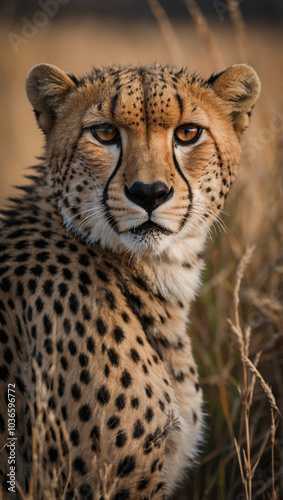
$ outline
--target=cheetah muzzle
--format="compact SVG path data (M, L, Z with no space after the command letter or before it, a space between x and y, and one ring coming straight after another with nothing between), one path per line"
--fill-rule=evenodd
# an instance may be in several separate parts
M98 69L79 79L51 65L41 64L32 69L27 78L27 94L46 140L44 159L26 192L3 213L0 250L0 326L1 356L0 469L3 498L22 498L19 489L34 499L56 498L129 500L170 498L197 455L202 434L202 393L186 327L187 313L199 287L206 237L222 209L237 172L240 155L239 139L247 125L260 91L259 79L253 69L245 65L235 65L207 80L170 66L115 66ZM7 419L8 383L15 387L16 486L10 491L7 439L8 435Z

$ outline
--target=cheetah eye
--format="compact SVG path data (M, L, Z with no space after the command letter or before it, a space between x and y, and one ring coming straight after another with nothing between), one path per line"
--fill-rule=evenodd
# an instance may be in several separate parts
M118 129L113 125L108 123L105 123L101 124L95 125L89 128L91 133L94 137L96 139L103 144L110 144L117 143L119 139L119 134Z
M199 138L201 134L203 129L199 126L194 124L188 123L190 124L186 124L182 125L175 129L174 135L175 139L179 144L184 145L188 145L193 143L197 141Z

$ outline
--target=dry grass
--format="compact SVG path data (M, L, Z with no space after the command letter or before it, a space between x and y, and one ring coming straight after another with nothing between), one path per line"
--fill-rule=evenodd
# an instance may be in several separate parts
M262 96L255 110L250 127L243 140L243 153L241 169L222 218L227 226L227 234L215 235L213 243L209 242L207 250L207 264L202 291L192 311L190 328L206 400L207 434L199 466L189 476L184 488L174 500L230 500L283 499L283 428L280 413L283 407L283 258L282 245L283 223L282 210L283 188L283 131L282 90L283 70L279 63L280 32L267 26L246 26L237 2L228 0L223 22L208 23L194 1L185 2L194 24L185 21L173 27L161 4L155 0L148 0L156 19L150 24L129 25L102 19L50 23L15 54L5 36L9 30L20 33L21 25L2 26L3 39L0 92L1 117L0 122L2 142L1 146L0 197L7 193L9 184L21 183L22 167L32 164L34 155L40 154L42 142L34 124L32 114L24 94L24 77L32 65L46 60L77 73L84 72L92 64L98 65L113 62L151 63L155 61L184 64L206 76L215 71L238 62L251 63L259 73L263 86ZM252 244L256 245L252 255L248 251L236 273L236 268L246 248ZM40 437L42 423L37 421L35 431ZM107 474L107 464L103 464L103 481ZM39 453L37 438L34 452Z

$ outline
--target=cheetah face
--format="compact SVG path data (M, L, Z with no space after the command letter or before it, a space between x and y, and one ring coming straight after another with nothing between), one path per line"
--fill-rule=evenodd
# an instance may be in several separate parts
M91 242L99 241L102 246L137 255L164 255L173 246L207 233L221 210L237 171L240 153L239 138L248 122L251 111L259 95L259 80L253 69L244 65L234 66L206 81L183 70L178 72L173 68L156 65L151 67L113 67L95 71L80 80L50 65L39 65L32 70L27 79L27 93L35 109L39 124L46 134L47 158L56 188L55 194L67 229Z

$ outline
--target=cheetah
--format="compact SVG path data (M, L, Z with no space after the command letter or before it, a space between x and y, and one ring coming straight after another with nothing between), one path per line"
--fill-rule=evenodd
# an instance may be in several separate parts
M200 286L206 238L224 203L237 172L240 156L240 140L260 92L260 82L253 68L242 64L233 66L206 79L171 66L112 66L92 70L88 75L78 78L49 64L39 64L30 71L26 83L27 95L45 139L45 155L21 197L14 199L7 210L3 210L0 249L0 337L1 345L0 478L3 499L22 498L22 494L35 499L140 500L170 498L197 456L203 434L202 393L186 325L191 304Z

